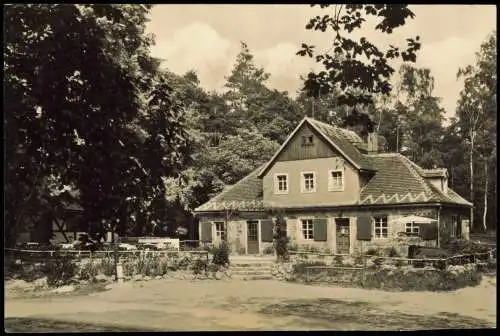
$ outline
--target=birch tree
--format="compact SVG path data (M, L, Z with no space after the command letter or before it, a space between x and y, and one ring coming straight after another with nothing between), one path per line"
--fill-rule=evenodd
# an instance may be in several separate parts
M482 207L482 224L483 230L487 230L488 192L490 187L491 171L490 167L492 160L496 159L496 147L495 143L496 133L496 113L497 109L496 102L496 57L496 32L492 32L480 47L480 51L476 55L476 64L459 69L457 78L464 78L464 87L461 92L457 108L457 114L462 132L469 149L469 187L470 197L476 208L479 208L476 199L476 190L479 182L476 176L476 165L481 161L484 174L482 184L484 201ZM471 227L475 224L475 211L471 209Z

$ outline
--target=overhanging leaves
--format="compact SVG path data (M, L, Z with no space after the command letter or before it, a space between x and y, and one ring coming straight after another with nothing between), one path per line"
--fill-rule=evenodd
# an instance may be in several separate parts
M388 64L388 60L400 58L407 62L416 62L416 53L420 48L419 37L407 39L406 50L391 45L387 50L383 51L363 37L358 41L348 38L345 34L361 28L367 16L374 16L379 21L374 29L390 35L393 30L405 24L407 20L415 17L414 13L405 5L367 5L349 4L347 5L320 5L321 8L328 8L331 14L311 18L304 28L324 32L331 29L335 34L330 50L325 53L317 53L314 46L303 43L296 55L314 57L317 62L321 62L327 72L316 73L312 71L305 80L303 89L310 96L314 97L333 92L336 87L342 90L340 103L351 105L358 103L371 103L373 95L381 93L388 95L392 89L389 80L395 70ZM358 94L363 91L363 95Z

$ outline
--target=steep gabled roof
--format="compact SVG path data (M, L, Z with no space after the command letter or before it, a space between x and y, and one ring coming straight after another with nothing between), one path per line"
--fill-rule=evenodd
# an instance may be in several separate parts
M359 201L352 204L361 206L370 205L382 205L422 203L438 203L471 207L473 205L448 187L446 192L439 189L427 180L428 177L446 177L446 169L424 169L399 153L364 154L357 149L355 144L361 142L360 138L353 132L305 117L269 162L258 168L234 185L229 187L211 200L197 208L194 212L217 211L235 209L250 211L264 210L262 176L273 163L279 154L286 146L303 124L307 123L359 170L369 170L375 173L361 190Z
M468 206L472 206L472 204L461 197L449 187L446 193L440 190L425 179L426 175L426 170L420 167L404 156L398 153L385 153L381 154L373 154L369 156L373 163L378 169L376 174L371 178L361 191L360 200L360 204L374 204L421 203L444 203Z
M360 201L351 205L381 205L421 203L437 203L467 206L473 205L450 188L443 192L427 181L420 173L423 169L399 153L383 153L367 155L378 170L360 192ZM262 167L260 167L234 185L228 188L206 203L197 208L194 212L215 211L220 211L228 209L235 209L251 211L264 210L263 199L263 189L262 180L257 176Z
M280 148L264 167L258 175L258 177L262 177L274 163L281 152L286 148L287 144L291 141L302 125L306 123L322 136L325 141L337 151L357 169L362 170L375 171L375 170L368 158L358 150L353 143L362 141L354 132L321 122L311 118L305 117L285 141Z
M360 204L384 204L392 202L399 203L404 197L406 201L411 202L420 195L421 201L427 201L430 190L420 177L412 173L410 169L403 162L399 154L380 154L376 155L370 155L373 164L378 167L378 171L368 182L362 189L360 195Z
M333 145L340 148L340 151L354 162L358 169L365 170L376 171L377 169L371 163L368 157L357 149L353 142L361 143L362 139L354 132L318 121L314 119L307 118L311 125L317 129L320 133L324 135L329 142Z
M236 209L259 210L263 208L262 202L263 196L263 192L262 179L257 177L258 173L264 166L260 166L234 185L230 186L219 194L204 204L195 209L195 212L210 211L219 211L229 209Z

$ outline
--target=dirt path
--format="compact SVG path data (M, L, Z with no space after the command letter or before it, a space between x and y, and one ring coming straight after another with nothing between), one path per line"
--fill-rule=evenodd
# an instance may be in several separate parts
M5 303L5 317L33 317L59 319L69 321L126 326L148 329L169 330L301 330L324 329L347 330L385 330L449 328L494 327L496 322L496 278L489 277L479 286L446 293L420 292L391 293L387 292L349 288L311 286L273 281L199 281L161 280L138 283L132 282L114 286L111 290L84 296L72 296L32 299L7 299Z

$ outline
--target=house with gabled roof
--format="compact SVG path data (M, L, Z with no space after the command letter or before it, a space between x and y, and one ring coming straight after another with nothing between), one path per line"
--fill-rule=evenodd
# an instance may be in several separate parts
M382 153L378 151L378 135L372 131L364 140L352 131L305 117L269 161L195 210L199 223L200 240L212 243L223 240L228 241L233 252L243 254L260 254L273 242L273 226L277 212L281 212L287 222L287 234L294 244L328 250L338 254L353 254L365 252L371 248L384 247L402 247L414 242L426 246L438 246L442 240L448 237L466 236L470 210L473 205L448 187L448 177L446 169L424 169L399 153ZM404 222L404 217L414 215L429 220L426 222Z

